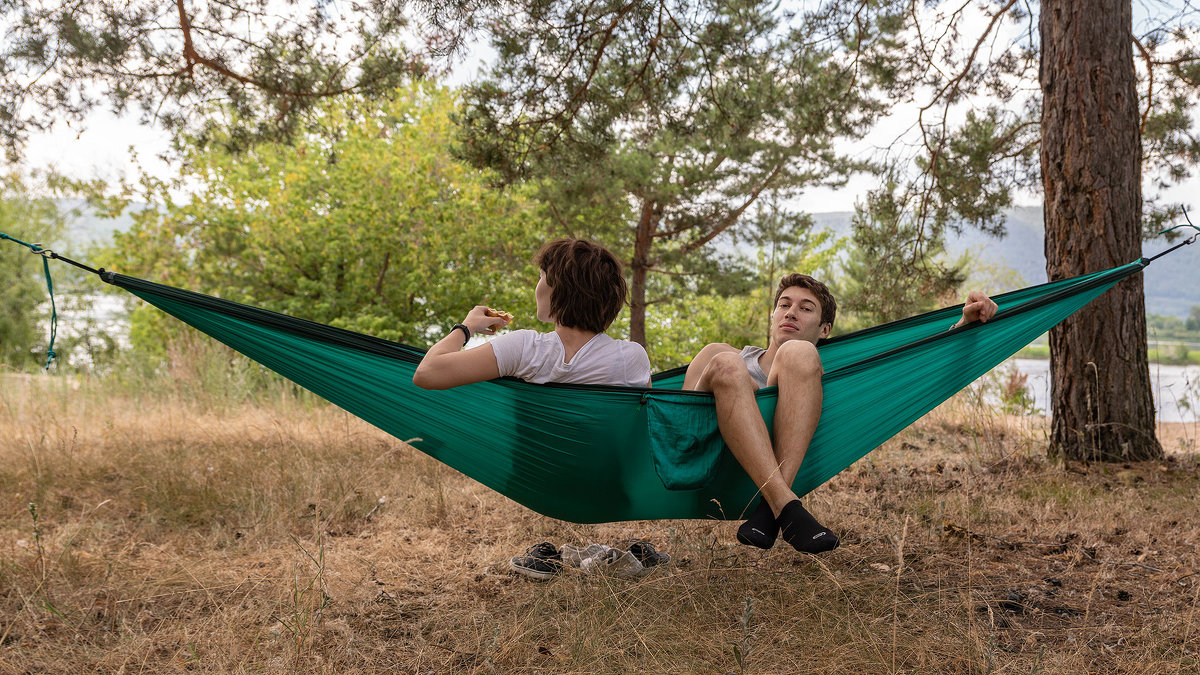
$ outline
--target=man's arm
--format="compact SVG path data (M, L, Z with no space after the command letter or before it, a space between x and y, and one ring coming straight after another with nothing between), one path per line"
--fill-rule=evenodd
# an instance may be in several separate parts
M740 351L730 345L723 343L711 343L702 348L689 364L686 373L682 389L689 390L696 390L702 374L715 355L719 353L731 351L735 352Z
M427 389L445 389L499 377L498 365L493 347L489 344L468 350L462 350L467 340L462 330L456 327L450 330L449 334L428 350L414 373L413 381L417 386ZM507 323L502 317L486 316L486 306L476 306L463 322L471 333L485 333L490 334Z
M969 292L963 308L962 318L951 328L957 328L977 320L984 324L993 317L997 310L997 304L981 291L974 290Z

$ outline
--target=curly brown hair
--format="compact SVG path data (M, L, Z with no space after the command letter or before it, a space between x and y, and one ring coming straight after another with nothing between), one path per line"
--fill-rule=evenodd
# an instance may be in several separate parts
M591 241L574 238L564 238L545 243L534 258L534 263L546 274L546 282L551 287L550 311L556 322L563 326L601 333L607 330L626 303L627 286L620 261L606 248Z
M812 291L821 306L821 324L833 324L836 314L837 306L834 297L825 284L806 274L794 273L785 276L781 279L774 299L773 307L777 305L781 294L789 287L800 287Z

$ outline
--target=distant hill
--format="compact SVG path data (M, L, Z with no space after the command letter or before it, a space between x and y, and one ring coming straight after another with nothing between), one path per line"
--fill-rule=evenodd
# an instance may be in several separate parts
M1022 207L1008 210L1006 223L1007 235L1002 239L990 237L976 230L967 230L962 235L948 239L947 248L952 255L970 253L979 259L1016 272L1027 286L1046 282L1043 225L1041 207ZM1200 242L1154 262L1144 273L1147 313L1187 318L1190 307L1200 305L1200 288L1195 275L1200 266ZM852 212L827 212L813 215L817 228L831 229L841 235L849 235ZM1143 255L1148 257L1174 245L1156 241L1144 243Z

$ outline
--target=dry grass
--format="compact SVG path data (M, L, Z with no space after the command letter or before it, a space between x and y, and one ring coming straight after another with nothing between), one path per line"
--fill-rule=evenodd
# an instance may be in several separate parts
M820 558L800 557L784 544L765 554L733 543L733 523L671 521L579 526L541 518L348 415L301 397L213 410L164 396L105 395L102 382L0 375L0 672L497 672L889 673L894 672L1200 673L1200 507L1195 424L1160 431L1170 461L1122 466L1064 466L1043 460L1044 420L995 416L965 395L938 410L808 498L810 508L844 537L842 548ZM536 541L609 543L633 535L648 538L675 557L671 564L635 581L588 576L573 570L544 584L506 574L503 562Z

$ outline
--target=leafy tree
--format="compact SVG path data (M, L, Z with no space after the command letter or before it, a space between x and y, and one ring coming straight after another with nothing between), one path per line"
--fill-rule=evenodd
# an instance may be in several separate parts
M1200 331L1200 305L1195 305L1190 308L1188 318L1186 321L1186 330L1191 331Z
M535 179L558 230L597 237L623 254L631 279L630 338L645 345L647 308L687 291L689 281L731 278L735 285L746 283L711 244L724 233L743 225L752 206L765 196L790 197L813 185L837 184L860 165L837 151L842 140L860 136L883 108L875 84L887 85L893 68L886 57L897 18L872 4L831 5L801 17L759 0L660 1L631 3L615 0L532 3L493 23L493 42L498 58L487 79L468 88L464 150L474 162L499 169L508 180Z
M376 0L343 5L320 2L308 4L252 0L233 3L135 0L116 3L99 0L0 2L0 22L5 26L6 38L0 50L0 110L0 137L13 161L27 133L48 128L58 120L78 124L95 106L109 105L119 113L130 107L141 108L144 121L179 130L197 121L204 124L214 102L237 114L243 125L237 133L221 137L223 142L245 144L256 138L291 138L321 99L351 93L366 96L385 95L413 75L428 72L431 63L456 52L475 29L479 11L494 4L493 0L434 0L413 5Z
M961 227L965 222L992 232L1003 232L1002 212L1015 190L1038 191L1042 189L1039 149L1044 129L1041 77L1047 38L1038 27L1050 6L1061 10L1064 4L1001 2L935 3L909 5L902 40L911 68L897 71L896 102L916 106L914 124L886 148L888 164L897 169L910 162L903 187L921 224L931 227ZM1136 82L1136 127L1142 139L1140 152L1147 184L1158 190L1185 180L1200 160L1200 142L1191 112L1200 92L1200 9L1187 4L1179 8L1168 3L1140 4L1136 26L1131 15L1124 38L1108 47L1133 50ZM1147 237L1159 231L1162 222L1178 213L1174 205L1159 205L1152 195L1144 224ZM1075 0L1064 6L1089 11L1090 6ZM1116 3L1129 15L1129 1Z
M30 249L5 241L0 241L0 277L6 281L0 287L0 367L27 370L45 364L47 337L45 330L49 316L47 289L41 257L31 255ZM0 231L27 242L48 246L61 230L62 217L52 199L35 195L23 178L10 174L0 179Z
M869 194L866 204L856 205L849 255L842 265L843 274L837 282L839 305L847 310L847 318L839 323L842 330L854 330L898 319L956 302L956 294L966 277L963 262L948 265L943 261L945 256L944 239L940 233L923 230L887 188Z
M454 98L449 91L428 85L412 85L387 100L366 101L351 97L327 100L320 108L321 128L296 139L293 144L259 143L236 155L214 147L190 152L183 180L196 185L191 198L176 204L164 186L156 198L161 207L141 213L129 233L116 237L115 248L125 258L118 270L386 338L423 344L461 318L473 305L484 302L513 311L519 324L533 324L533 289L537 276L530 259L543 238L544 224L537 204L519 190L503 192L488 187L489 175L452 160ZM141 341L162 339L157 329L135 314L135 336Z
M1148 315L1147 320L1148 330L1153 333L1160 334L1176 335L1186 330L1186 324L1184 320L1175 316L1165 315Z

